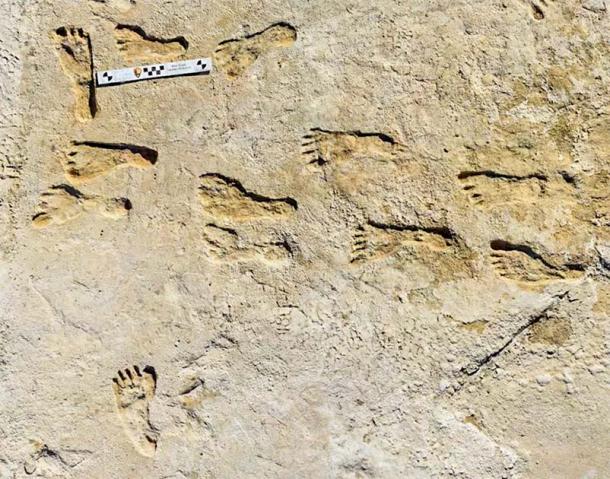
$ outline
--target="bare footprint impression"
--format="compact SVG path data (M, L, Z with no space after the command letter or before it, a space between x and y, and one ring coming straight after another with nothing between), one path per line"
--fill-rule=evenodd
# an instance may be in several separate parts
M542 286L555 281L567 281L581 279L585 273L585 265L577 264L571 264L557 265L553 264L527 245L512 244L502 240L495 240L490 243L492 264L497 274L501 277L524 285L535 286Z
M519 204L524 205L534 203L549 194L547 184L549 180L543 175L535 174L524 176L511 175L488 171L465 171L458 174L458 179L462 185L462 188L470 203L481 208L494 208L500 205L506 205Z
M224 41L219 44L214 54L215 65L229 77L233 79L238 77L244 73L261 55L270 50L277 48L286 48L292 46L296 40L297 36L296 29L287 23L278 23L268 27L266 29L243 38Z
M71 146L66 150L61 158L61 162L68 180L75 185L88 183L100 176L109 174L112 170L131 167L141 169L146 169L152 167L158 159L158 154L155 150L141 146L134 145L93 142L73 142Z
M118 372L117 376L113 378L113 388L116 404L116 409L126 434L129 438L138 452L144 456L151 457L155 454L159 434L151 424L150 419L149 405L155 394L156 386L156 373L153 367L147 366L141 370L137 365Z
M93 79L93 62L91 41L89 35L81 28L63 26L55 30L52 35L56 45L62 70L71 81L75 98L74 113L76 118L80 121L86 121L94 118L98 109L95 94L95 87Z
M184 37L180 36L166 39L147 34L142 28L136 25L130 25L118 24L114 32L118 48L125 60L130 61L140 60L153 62L170 61L175 60L181 57L187 52L189 45L188 41Z
M199 190L199 198L206 214L218 218L236 221L247 221L261 219L274 219L289 216L295 213L297 209L297 202L291 198L269 198L253 192L247 191L237 180L214 173L208 173L201 176L201 182Z
M440 252L455 245L456 241L452 233L446 228L423 228L410 225L406 226L398 225L381 225L369 222L369 223L357 229L353 238L351 263L357 263L380 260L394 255L409 246L414 246L426 249L430 252Z
M67 185L55 185L41 195L40 201L35 214L32 219L32 223L35 228L44 228L49 226L60 225L74 220L88 212L93 212L108 218L117 219L126 216L131 207L130 200L123 198L108 198L92 195L86 195Z
M366 133L358 131L333 131L316 128L303 137L302 146L302 154L310 165L323 166L329 164L340 164L364 158L372 158L381 162L399 162L405 159L408 152L406 147L388 135L381 133Z
M282 262L291 258L294 253L292 247L286 239L278 238L273 239L263 238L253 240L246 238L234 228L224 227L209 223L204 227L204 239L207 244L209 253L212 258L221 261L233 262L259 260L263 260L272 263Z

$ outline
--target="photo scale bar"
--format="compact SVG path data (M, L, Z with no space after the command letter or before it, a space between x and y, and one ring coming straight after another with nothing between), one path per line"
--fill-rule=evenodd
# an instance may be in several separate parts
M96 72L96 86L100 87L116 85L131 82L170 77L203 74L210 74L212 67L212 61L208 58L200 58L198 59L186 60L182 61L145 65L122 69L102 71Z

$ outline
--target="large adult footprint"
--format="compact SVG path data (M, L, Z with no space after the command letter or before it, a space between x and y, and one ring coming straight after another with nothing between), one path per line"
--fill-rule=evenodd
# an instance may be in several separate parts
M140 370L139 366L134 366L118 372L117 376L113 378L113 387L118 415L127 435L139 453L147 457L152 457L156 450L158 433L150 423L149 405L154 396L156 387L156 374L154 368L147 366Z
M264 30L242 38L224 41L219 44L214 54L215 65L221 70L230 78L235 78L239 76L258 59L260 55L272 49L290 47L296 41L297 35L296 29L287 23L279 23L270 26Z
M112 170L129 167L141 169L146 169L151 167L157 162L158 152L152 149L136 145L93 142L73 142L71 146L60 159L68 180L74 184L85 184L100 176L108 175Z
M59 27L52 35L56 44L60 62L63 71L71 80L75 97L74 114L79 121L85 121L93 119L97 111L97 107L93 77L93 70L92 49L89 35L82 28L70 27Z
M86 195L67 185L58 185L52 187L42 194L36 213L32 219L32 223L35 228L44 228L50 226L63 224L74 220L88 212L94 212L108 218L117 219L126 216L131 207L130 201L123 198L108 198Z

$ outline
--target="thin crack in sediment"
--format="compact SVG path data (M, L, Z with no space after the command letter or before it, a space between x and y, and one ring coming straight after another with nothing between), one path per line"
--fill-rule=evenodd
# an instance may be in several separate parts
M554 301L553 301L541 311L531 317L526 323L521 326L498 348L490 353L470 364L460 369L460 373L469 377L473 377L492 362L514 343L514 341L526 331L537 323L546 318L547 313L559 303L570 291L566 291L556 296Z

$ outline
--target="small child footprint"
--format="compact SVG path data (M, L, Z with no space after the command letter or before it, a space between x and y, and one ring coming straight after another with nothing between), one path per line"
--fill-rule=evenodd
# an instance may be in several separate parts
M123 371L118 371L117 377L113 378L113 389L116 402L117 412L127 435L138 452L147 457L151 457L155 454L158 438L158 433L150 423L149 405L154 396L156 387L156 373L153 367L147 365L141 372L137 365L132 368L127 368Z
M260 55L274 48L289 47L296 41L297 36L296 29L287 23L279 23L270 26L264 30L240 39L229 40L221 42L218 46L214 54L215 63L219 69L223 70L229 78L236 78L239 76L258 59Z
M86 195L67 185L55 185L41 195L38 211L32 219L32 223L35 228L43 228L54 225L60 225L75 220L86 212L94 211L108 218L117 219L126 216L131 207L131 202L124 198L108 198Z

